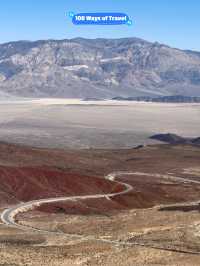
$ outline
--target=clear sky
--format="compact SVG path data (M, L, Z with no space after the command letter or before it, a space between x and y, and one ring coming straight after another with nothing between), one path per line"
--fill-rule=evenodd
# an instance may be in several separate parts
M58 39L78 37L92 38L103 37L108 38L137 37L152 41L156 41L167 44L171 46L185 49L200 50L200 0L0 0L0 43L18 40ZM133 21L133 26L122 25L120 26L76 26L72 24L70 19L64 15L70 11L77 12L122 12L127 13Z

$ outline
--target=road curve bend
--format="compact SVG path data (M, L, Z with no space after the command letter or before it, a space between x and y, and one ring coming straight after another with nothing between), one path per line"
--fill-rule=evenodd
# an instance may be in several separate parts
M46 203L52 203L66 201L82 200L87 199L91 199L108 198L117 196L129 193L133 188L132 186L126 183L114 180L117 175L121 175L118 173L114 173L106 176L105 179L112 180L113 183L119 184L123 186L124 190L121 191L116 193L100 194L89 195L75 196L62 197L54 198L40 199L27 202L18 204L8 209L6 209L2 212L1 217L2 222L7 225L19 228L20 229L32 229L34 228L28 226L22 225L17 223L16 219L16 215L20 213L29 211ZM38 231L42 231L40 230L38 229ZM36 227L35 230L37 230Z
M4 224L20 229L25 230L33 230L38 232L58 234L62 234L62 235L78 237L78 238L83 237L83 235L73 234L67 234L60 232L55 232L24 225L18 224L15 218L17 214L21 212L25 212L31 210L40 205L46 203L50 203L71 200L89 199L108 198L126 194L132 191L133 187L129 184L115 180L115 178L120 176L127 175L146 175L151 176L157 178L161 178L178 182L189 183L200 184L200 181L168 175L152 174L148 173L136 172L119 171L108 174L105 178L113 182L124 186L124 190L116 193L101 194L78 196L72 196L55 198L43 199L35 200L24 203L19 204L3 211L1 215L1 219ZM93 238L98 241L105 242L116 245L130 246L139 246L156 249L174 252L191 254L194 255L200 255L200 252L196 251L181 250L176 248L170 247L164 247L160 244L156 245L146 243L136 242L127 242L117 240L113 240L98 238ZM200 204L200 200L195 202L189 202L174 204L170 204L170 206L174 206L188 204ZM169 206L168 204L163 206Z

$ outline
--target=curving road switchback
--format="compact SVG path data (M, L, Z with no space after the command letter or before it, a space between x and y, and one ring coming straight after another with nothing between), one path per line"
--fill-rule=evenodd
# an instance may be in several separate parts
M26 225L17 224L19 223L16 220L16 215L20 213L29 211L45 203L51 203L65 201L71 201L87 199L94 199L105 198L109 199L109 198L129 193L133 190L133 187L129 184L115 180L117 177L127 175L144 175L156 178L162 178L166 180L169 180L181 183L192 183L200 185L200 181L179 177L168 175L154 174L138 172L119 171L108 174L105 178L113 182L114 183L122 185L125 188L121 191L116 193L100 194L91 195L73 196L54 198L33 200L28 202L19 204L3 211L1 215L1 219L4 224L20 229L25 230L29 229L34 231L47 233L62 234L67 236L71 236L80 238L85 236L81 235L75 234L68 234L61 232L55 232L37 228ZM113 240L98 238L94 238L95 240L117 245L121 245L132 246L136 245L156 249L165 250L182 253L196 254L200 255L200 252L184 250L181 250L176 248L164 247L160 245L150 245L146 243L136 242L127 242L117 240ZM199 201L191 202L180 203L167 205L162 206L181 206L190 204L191 205L196 204L200 204L200 199Z
M89 199L109 198L125 194L130 192L133 188L132 186L126 183L115 181L114 180L116 176L116 172L105 177L107 179L112 180L113 183L119 184L123 186L125 190L116 193L102 194L86 195L78 196L74 196L62 197L54 198L40 199L27 202L16 205L15 206L10 208L3 211L1 215L1 219L4 224L16 227L20 229L26 229L30 227L28 226L18 224L15 218L17 214L31 210L45 203L52 203L64 201L71 201ZM40 231L42 230L37 229Z

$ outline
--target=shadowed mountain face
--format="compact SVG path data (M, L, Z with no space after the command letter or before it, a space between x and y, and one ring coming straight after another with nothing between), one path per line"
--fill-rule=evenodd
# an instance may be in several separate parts
M171 95L200 96L200 52L184 51L156 43L152 43L136 38L114 39L99 39L91 40L78 38L76 39L56 41L52 40L32 42L24 41L9 43L0 45L0 96L9 94L18 96L33 97L68 97L83 98L87 97L108 98L118 96L124 97L135 96L166 96Z

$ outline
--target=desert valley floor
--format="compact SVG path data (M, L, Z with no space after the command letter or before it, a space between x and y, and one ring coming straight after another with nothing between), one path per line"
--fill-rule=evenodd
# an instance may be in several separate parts
M152 103L124 101L83 101L76 99L35 99L37 100L11 101L0 101L0 140L3 141L29 145L40 147L81 149L84 148L103 148L108 149L113 148L117 149L122 148L130 148L142 144L149 144L156 143L149 139L150 136L159 133L174 133L186 137L199 137L200 125L199 121L200 113L200 104L187 104L181 103L177 104L167 103Z

